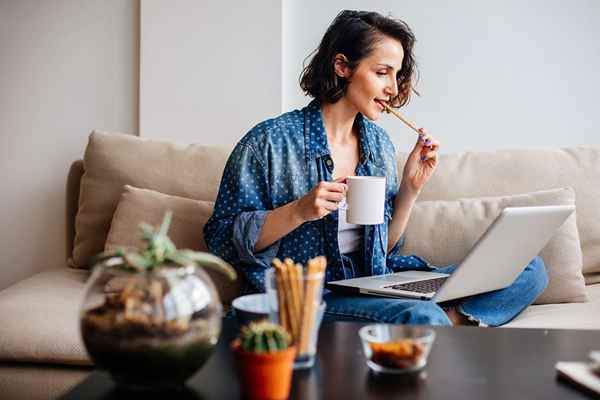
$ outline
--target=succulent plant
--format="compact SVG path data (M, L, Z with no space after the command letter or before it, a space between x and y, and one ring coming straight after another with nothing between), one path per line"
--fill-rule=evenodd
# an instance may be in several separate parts
M136 251L122 248L101 253L94 258L94 263L103 263L110 266L139 271L149 271L166 264L174 264L184 267L193 265L218 271L226 275L230 280L235 280L237 276L235 270L226 262L213 254L185 249L178 250L167 234L172 218L172 211L167 211L160 227L157 231L151 226L145 223L139 224L142 232L142 239L146 244L145 248Z
M246 326L242 327L240 337L240 345L243 350L247 352L260 353L281 351L287 349L290 343L290 336L280 325L270 322L266 321L252 322Z

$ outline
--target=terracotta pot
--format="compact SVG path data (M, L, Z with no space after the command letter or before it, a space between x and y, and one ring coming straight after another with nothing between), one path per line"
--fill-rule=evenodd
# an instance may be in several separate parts
M296 350L293 346L285 350L271 353L259 353L247 352L241 349L239 339L232 342L231 347L236 356L242 393L249 399L269 399L273 400L286 399L289 397L293 366Z

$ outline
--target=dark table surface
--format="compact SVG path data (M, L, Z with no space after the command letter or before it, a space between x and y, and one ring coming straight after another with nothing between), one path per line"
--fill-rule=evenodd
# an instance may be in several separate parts
M427 365L422 373L409 376L385 376L371 373L365 361L357 331L366 324L343 322L327 322L322 325L319 338L317 362L312 369L294 372L291 399L384 399L401 397L405 399L571 399L590 398L591 396L557 380L554 366L557 361L585 361L592 349L600 349L600 331L457 327L434 327L437 335ZM240 388L236 375L233 355L227 346L237 332L235 321L225 320L219 347L201 370L188 381L185 389L171 397L189 399L240 399ZM64 399L110 399L123 398L132 399L138 396L118 391L106 372L94 371L90 376L65 395ZM152 397L145 394L138 397L147 399Z

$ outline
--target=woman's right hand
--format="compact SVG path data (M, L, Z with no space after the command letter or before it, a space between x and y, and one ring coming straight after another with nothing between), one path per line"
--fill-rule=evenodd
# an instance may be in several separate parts
M304 196L296 201L295 206L295 212L299 219L304 222L317 220L324 217L333 211L338 209L339 203L343 201L346 195L347 187L345 183L345 178L339 178L333 182L321 181L309 192Z

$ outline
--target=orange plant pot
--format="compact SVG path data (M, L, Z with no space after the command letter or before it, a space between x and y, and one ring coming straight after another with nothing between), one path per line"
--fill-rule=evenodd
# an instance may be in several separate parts
M248 399L267 399L274 400L287 399L290 393L293 365L296 351L295 347L290 347L286 350L270 353L257 353L247 352L241 349L239 338L232 342L231 347L236 357L242 392Z

